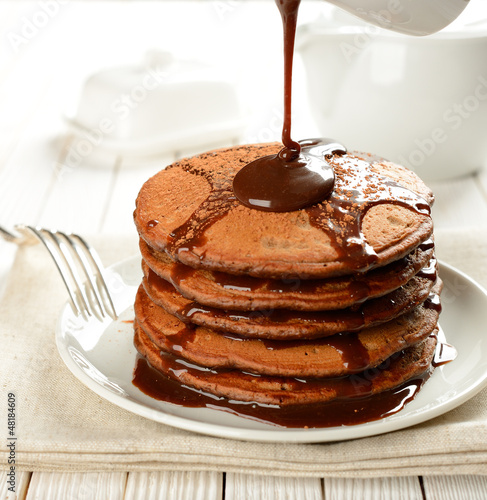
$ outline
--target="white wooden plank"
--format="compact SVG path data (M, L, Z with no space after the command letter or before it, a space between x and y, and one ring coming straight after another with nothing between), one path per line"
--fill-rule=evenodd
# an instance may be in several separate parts
M62 17L59 13L65 10L54 1L51 7L58 5L58 16L48 15L38 2L7 2L20 5L12 10L8 18L2 18L0 22L0 35L4 43L0 45L0 131L3 140L0 146L0 169L5 159L11 152L25 127L33 116L39 103L56 75L62 74L63 66L57 57L65 55L69 49L65 44L56 43L55 37L52 36L63 23L56 24L54 17ZM16 37L24 39L26 43L17 48L11 45L10 37ZM41 23L47 21L46 25L42 27L35 27L37 19ZM29 37L26 36L26 27L30 22ZM62 96L58 89L57 96Z
M13 225L17 223L37 223L43 205L55 174L54 162L57 151L51 151L45 141L46 137L33 137L27 133L18 146L9 163L0 174L0 201L1 225Z
M129 473L124 500L221 500L222 496L222 487L223 479L221 473L211 472L196 472L162 471L160 472L133 472Z
M326 500L423 500L420 484L417 477L396 477L394 478L379 478L363 479L341 478L324 478L324 492Z
M0 211L2 224L21 222L35 223L41 206L55 170L57 150L52 140L61 134L64 128L61 118L62 100L65 83L59 76L63 68L57 66L60 46L67 52L66 44L58 44L54 38L44 53L37 45L38 39L32 39L27 55L13 69L1 86L3 99L0 104L0 129L3 139L0 148ZM40 9L36 1L34 8Z
M16 50L15 43L16 36L21 35L21 21L24 17L31 9L30 2L20 2L11 0L0 2L0 32L2 40L5 43L0 44L0 83L11 74L15 66L22 58L25 52L21 50Z
M124 494L127 478L127 473L66 473L41 472L37 473L33 473L26 497L26 500L123 500Z
M100 231L103 217L114 179L114 171L117 165L98 167L85 162L90 161L84 158L78 163L72 163L69 151L53 174L53 183L46 204L42 209L38 223L42 226L54 227L83 234L95 234Z
M136 197L144 182L160 170L174 161L174 156L164 156L151 161L139 162L139 165L127 165L127 160L123 160L119 167L115 173L113 188L105 214L101 230L105 234L136 234L133 218Z
M227 473L225 485L225 500L323 500L323 490L320 478L299 478L267 476L258 476L243 474L231 473Z
M15 474L14 485L8 483L6 479L3 479L0 484L0 500L23 500L25 499L31 476L31 472L20 472L16 471ZM1 474L5 477L5 473ZM8 488L13 488L13 491Z
M0 148L0 172L17 146L25 130L34 118L50 87L52 80L48 79L47 81L41 82L41 86L24 93L27 96L21 100L12 99L0 106L0 115L4 118L0 120L0 132L3 138Z
M487 204L474 178L471 176L453 180L430 183L428 184L435 194L436 200L433 209L433 218L435 222L435 227L463 227L467 224L487 227ZM473 220L472 214L476 214Z
M487 497L487 476L479 476L467 475L463 476L458 475L454 476L427 476L423 477L423 482L426 496L426 500L485 500Z

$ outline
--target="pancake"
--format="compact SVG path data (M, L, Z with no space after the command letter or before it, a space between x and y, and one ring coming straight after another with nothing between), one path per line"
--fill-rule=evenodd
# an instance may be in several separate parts
M235 276L225 273L195 269L172 260L164 252L155 252L141 239L140 249L144 261L156 274L168 281L186 298L211 307L243 311L282 308L294 310L316 311L342 309L375 297L384 295L407 283L424 266L435 267L437 262L430 262L433 257L433 244L431 240L418 248L405 257L389 264L366 273L361 273L340 277L316 280L305 280L289 276L279 280L257 278L246 276Z
M414 377L419 377L430 370L436 344L436 336L434 335L388 359L382 366L346 377L307 380L303 378L258 376L236 370L214 370L193 365L170 354L162 352L150 340L136 322L134 342L137 349L148 361L151 365L164 375L196 390L240 401L254 401L260 403L282 405L308 404L329 401L342 397L374 395L395 387Z
M311 378L332 377L352 374L379 365L393 354L426 338L436 327L439 313L435 309L419 306L409 313L389 322L354 333L339 334L323 339L303 341L246 339L238 336L222 333L203 327L189 327L151 301L141 285L138 291L135 302L135 316L139 325L147 336L160 350L177 355L188 361L208 368L227 369L235 369L262 375L299 377Z
M221 149L176 162L146 181L137 198L134 220L139 234L153 250L167 252L172 259L195 268L268 278L279 278L290 275L301 279L322 278L353 273L382 266L407 255L431 236L434 227L429 213L434 195L415 174L398 165L355 153L327 158L336 173L334 190L328 199L310 207L292 212L263 212L245 207L237 201L232 190L233 178L240 168L259 157L277 153L281 146L276 143Z
M346 331L355 331L391 320L415 307L426 300L431 293L439 294L441 289L441 279L435 283L429 276L416 276L409 280L405 285L382 297L368 300L356 307L333 311L303 312L271 308L258 311L241 311L225 310L205 306L185 298L168 282L157 275L143 262L144 276L143 285L151 300L182 321L251 338L282 339L309 339L327 336Z
M312 412L315 404L346 401L347 412L357 412L363 403L373 405L393 391L416 391L433 369L442 282L437 276L431 213L434 195L415 174L401 166L365 153L337 151L323 157L332 167L335 180L332 191L324 201L293 212L260 211L240 203L233 192L233 179L240 169L259 157L276 154L282 147L278 142L220 149L177 161L145 182L137 197L134 218L140 240L144 276L135 300L134 343L139 352L155 370L154 380L163 381L164 400L186 405L186 389L221 402L225 410L232 411L232 404L255 403L247 406ZM390 400L391 409L407 403ZM254 204L270 199L265 192ZM301 425L309 425L304 417Z

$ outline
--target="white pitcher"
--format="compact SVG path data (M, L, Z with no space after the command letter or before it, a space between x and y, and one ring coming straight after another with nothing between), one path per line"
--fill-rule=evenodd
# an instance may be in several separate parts
M448 28L432 36L422 37L404 36L371 26L337 10L311 24L303 26L298 30L296 46L304 62L308 78L308 91L312 111L322 135L342 142L350 149L369 151L412 168L426 179L450 178L478 170L487 164L487 9L479 2L479 9L471 9L473 2L460 18Z
M410 35L420 36L432 34L444 28L457 18L468 4L469 0L326 0L326 1L359 17L368 22L383 28Z

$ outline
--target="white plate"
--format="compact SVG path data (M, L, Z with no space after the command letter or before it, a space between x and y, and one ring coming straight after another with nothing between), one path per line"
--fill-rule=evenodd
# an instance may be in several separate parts
M487 292L467 276L444 263L440 263L440 274L445 284L442 296L443 309L441 323L448 342L457 347L458 355L455 361L437 368L414 400L399 412L381 420L358 425L316 429L285 429L247 419L216 410L204 408L185 408L155 400L139 391L132 383L132 373L135 363L136 352L133 346L133 310L131 305L141 279L140 258L136 257L122 262L109 269L107 279L118 311L123 311L118 321L101 323L95 320L87 322L74 316L69 306L65 306L59 320L56 336L57 345L61 356L67 366L77 378L97 394L117 405L139 415L172 426L214 436L257 441L280 442L321 442L351 439L379 434L408 427L438 416L458 406L479 392L487 383L487 338L484 334L487 317Z

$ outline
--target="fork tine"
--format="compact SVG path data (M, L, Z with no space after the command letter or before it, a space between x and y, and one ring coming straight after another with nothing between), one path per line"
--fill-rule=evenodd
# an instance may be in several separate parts
M63 233L59 232L66 240L79 257L85 275L89 282L90 286L89 290L95 298L96 302L103 317L107 314L113 319L117 320L117 314L102 272L102 264L97 254L83 238L78 235L74 234L67 235Z
M39 240L30 232L26 231L26 227L22 225L18 225L14 228L18 231L17 232L7 231L4 227L0 226L0 235L4 240L20 245L29 245L36 244Z
M54 261L68 291L70 304L75 314L81 315L86 319L93 315L102 322L109 315L115 321L118 316L110 293L103 275L103 266L95 250L82 238L75 234L66 234L60 231L51 231L44 228L30 226L18 225L14 227L20 236L18 236L0 227L0 235L20 245L38 241L42 242Z
M85 302L88 314L94 314L101 322L106 317L100 297L98 293L94 276L90 271L90 265L84 252L79 246L71 237L60 231L57 231L51 234L67 249L63 253L67 260L73 273L77 287L81 292ZM76 270L80 269L85 279L82 280ZM63 250L63 247L59 247ZM93 302L93 296L95 300Z
M69 295L71 305L76 315L82 314L85 319L92 314L82 289L79 285L79 280L75 275L75 268L72 262L69 261L64 251L58 238L50 231L40 228L36 228L32 226L25 226L25 228L32 232L44 245L50 254L56 265L60 273Z
M8 231L0 226L0 233L3 238L7 241L11 242L15 242L18 238L12 233Z
M98 255L90 245L80 236L75 234L71 234L71 237L79 243L90 263L95 274L98 292L97 297L99 296L104 303L105 307L108 304L108 308L104 307L106 311L112 319L116 320L118 316L110 293L103 274L103 266Z

